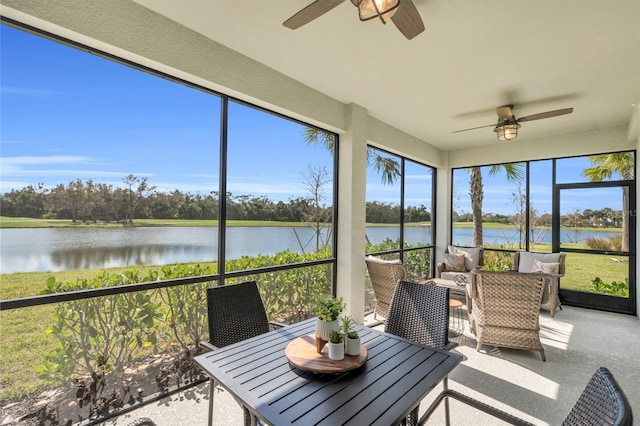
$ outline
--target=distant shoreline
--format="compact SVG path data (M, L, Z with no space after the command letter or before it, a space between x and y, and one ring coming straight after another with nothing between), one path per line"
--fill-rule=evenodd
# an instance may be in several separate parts
M168 219L136 219L133 224L114 222L107 223L103 222L73 222L67 219L51 219L19 218L0 216L0 229L33 228L102 228L151 227L218 227L218 220ZM258 221L240 220L228 220L227 225L233 227L296 227L313 226L312 223L302 222ZM562 230L591 231L616 232L622 232L622 228L570 227L561 227ZM515 225L488 222L483 224L484 228L518 229ZM397 227L399 224L366 223L367 227ZM414 223L405 223L405 226L412 227L416 226L425 227L431 227L431 222L418 222ZM455 222L453 228L472 228L473 224L469 222ZM540 227L535 230L551 230L551 227ZM320 226L329 226L327 223Z

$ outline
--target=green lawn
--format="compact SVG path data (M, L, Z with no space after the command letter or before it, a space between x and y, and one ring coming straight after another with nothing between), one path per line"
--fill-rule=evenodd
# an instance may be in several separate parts
M158 219L136 219L133 224L111 223L75 222L65 219L49 219L19 218L0 216L0 228L58 228L73 227L73 228L82 227L119 228L128 226L139 227L165 227L169 226L190 227L211 227L219 225L217 220ZM299 226L304 226L309 224L297 222L263 221L235 220L230 220L226 222L228 226L251 226L255 227L270 226L280 226L284 227Z

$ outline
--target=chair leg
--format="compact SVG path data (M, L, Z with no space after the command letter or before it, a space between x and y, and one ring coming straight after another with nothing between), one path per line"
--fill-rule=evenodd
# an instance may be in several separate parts
M546 361L546 358L544 353L544 349L540 350L540 353L542 361Z
M445 426L450 426L450 418L449 403L449 399L445 397L444 401L445 413ZM443 383L444 392L448 391L448 376L444 378Z
M445 415L445 425L450 426L450 414L448 398L447 396L449 392L453 392L448 389L448 375L443 380L443 389L441 392L427 409L423 415L415 424L423 426L427 421L442 401L444 403ZM418 410L419 407L415 409Z
M533 424L493 407L455 391L446 389L440 393L432 404L423 415L419 422L420 426L425 424L443 399L445 401L449 398L453 398L465 404L480 410L509 424L520 426L533 426Z
M208 426L212 426L213 424L214 399L215 389L215 383L214 379L210 379L210 383L209 402L208 425Z

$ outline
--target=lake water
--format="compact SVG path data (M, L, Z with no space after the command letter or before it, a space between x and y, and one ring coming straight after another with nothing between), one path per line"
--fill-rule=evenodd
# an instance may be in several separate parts
M138 265L156 265L180 262L209 261L217 259L217 227L137 227L133 228L46 228L24 229L0 229L0 273L76 270ZM229 227L227 234L227 259L234 259L243 255L252 256L260 254L267 255L286 250L301 251L301 246L308 252L314 251L315 243L313 228L307 227L283 227ZM367 227L367 240L374 244L382 242L387 238L394 240L399 237L399 229L394 227ZM484 229L484 242L494 244L504 244L506 240L517 244L517 232L493 229ZM404 238L411 244L424 243L431 240L430 227L407 227ZM472 229L456 227L453 240L455 244L468 245L472 244ZM590 236L606 238L614 234L609 232L584 232L577 235L581 241ZM551 242L551 233L547 232L542 242ZM563 236L563 242L571 242Z

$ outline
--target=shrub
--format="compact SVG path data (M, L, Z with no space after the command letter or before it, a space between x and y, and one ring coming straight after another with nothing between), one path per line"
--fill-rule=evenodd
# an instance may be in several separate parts
M514 254L511 252L493 251L485 249L483 255L483 269L490 271L502 271L514 268L513 267L513 260Z
M46 331L56 336L59 342L54 350L47 354L45 363L37 368L38 372L50 379L57 376L64 377L72 374L85 375L100 375L108 371L114 371L121 373L125 364L132 361L141 347L154 347L157 342L157 331L160 315L159 304L153 301L151 292L136 292L117 295L83 299L60 303L55 307L54 322ZM130 284L140 282L137 270L133 269L121 274L99 273L94 279L81 279L64 283L57 282L53 276L47 280L45 294ZM150 277L145 277L144 281L151 281Z
M613 250L612 241L609 239L600 238L596 237L587 238L585 243L590 249L599 250Z
M595 250L609 250L620 251L621 249L622 237L621 233L617 235L609 238L601 238L593 237L587 238L586 242L585 242L588 247Z
M163 288L158 291L166 307L165 317L165 338L172 346L176 344L180 349L185 350L192 345L197 346L208 332L206 288L213 284L209 282ZM178 264L162 267L163 279L173 279L214 274L214 270L209 266L199 264L193 265Z
M592 290L597 293L625 297L629 297L629 286L628 279L625 279L625 282L619 282L613 281L609 284L602 281L599 277L595 277L592 281Z

